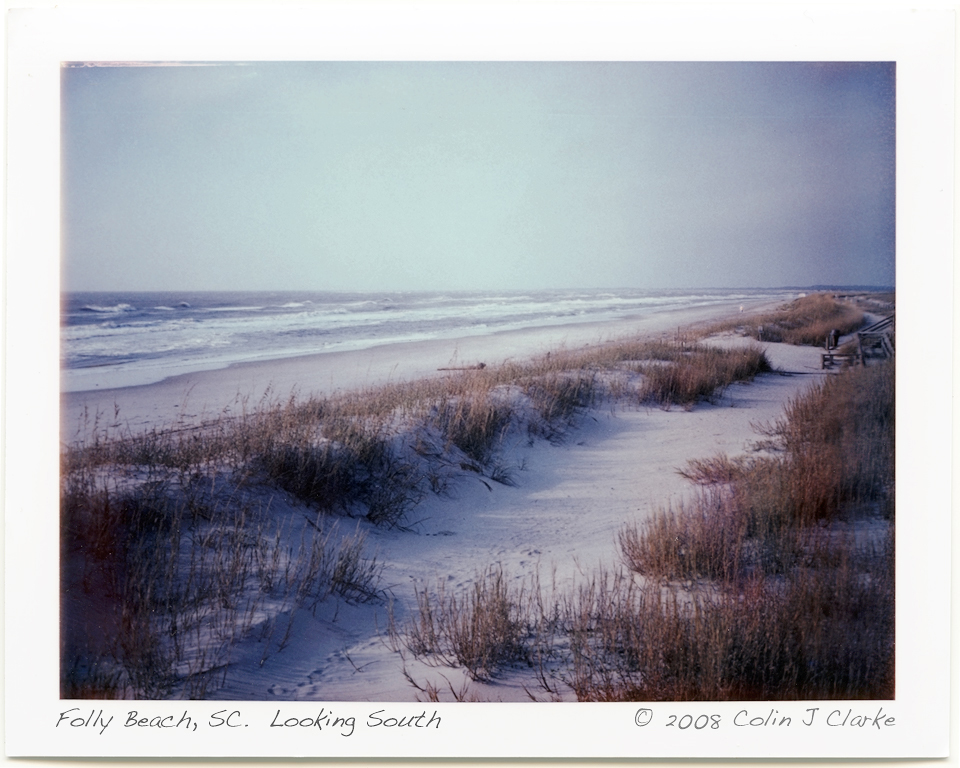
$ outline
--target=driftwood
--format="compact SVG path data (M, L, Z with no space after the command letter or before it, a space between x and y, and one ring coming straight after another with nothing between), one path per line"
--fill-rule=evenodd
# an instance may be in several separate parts
M481 362L477 364L472 366L452 367L443 367L436 369L439 371L459 371L478 370L482 370L486 367L485 363Z

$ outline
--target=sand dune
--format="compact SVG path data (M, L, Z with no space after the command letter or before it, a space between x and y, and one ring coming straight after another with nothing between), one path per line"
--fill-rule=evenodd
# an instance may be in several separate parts
M814 374L767 374L748 384L737 385L716 405L701 404L692 410L630 409L602 410L590 413L562 444L517 444L506 449L505 460L526 469L515 474L515 488L466 477L456 488L453 498L430 497L418 509L414 532L373 530L368 541L387 565L383 579L393 597L395 618L402 624L416 607L414 588L443 583L451 589L467 589L479 573L496 563L518 584L538 570L542 580L563 587L602 565L617 567L616 533L625 522L643 518L692 489L676 471L689 460L719 453L741 454L758 438L750 424L776 419L785 403L818 377L819 350L775 344L765 346L775 367ZM490 683L471 682L462 670L431 667L409 657L403 659L386 644L387 611L384 606L326 607L315 616L302 613L296 635L306 640L269 659L262 667L246 664L247 674L232 676L217 698L348 701L411 701L421 694L404 678L404 669L420 684L438 686L444 699L452 699L451 689L482 700L530 701L529 692L537 689L533 670L515 670ZM566 690L563 697L573 700L572 691Z
M689 460L724 453L734 456L746 452L757 438L753 425L778 418L785 403L822 374L817 349L767 343L766 354L777 371L729 388L719 401L689 409L666 409L609 404L587 412L559 441L534 440L517 433L502 447L498 461L514 480L509 486L461 471L445 495L427 494L401 530L342 519L338 530L349 535L355 526L367 536L367 548L384 566L381 585L386 601L353 605L330 599L307 609L266 618L269 634L251 632L231 646L226 676L210 694L218 698L256 700L413 700L422 693L410 681L455 695L523 702L537 686L533 671L513 670L491 683L470 682L461 669L431 667L390 645L385 636L390 617L402 626L416 611L416 589L444 587L461 592L492 565L501 568L512 584L521 585L538 573L542 582L562 591L598 568L619 566L616 534L626 524L650 516L656 509L675 503L691 489L677 471ZM631 334L673 338L679 328L740 312L739 305L668 312L638 320L513 332L466 339L383 346L363 351L252 363L176 377L148 386L64 395L64 441L73 441L77 425L124 432L195 422L254 408L260 399L350 390L395 381L445 375L437 368L520 359L563 346L573 348ZM274 490L257 503L285 528L289 547L296 547L299 529L309 532L303 505ZM707 343L730 347L750 342L731 335L711 338ZM558 695L573 699L569 688Z

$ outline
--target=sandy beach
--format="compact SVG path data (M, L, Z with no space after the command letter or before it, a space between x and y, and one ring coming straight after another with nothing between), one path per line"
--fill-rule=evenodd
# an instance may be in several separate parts
M284 400L294 393L303 397L374 386L391 381L403 381L442 375L438 368L481 363L494 364L510 359L521 359L564 346L575 347L633 334L651 335L672 334L680 327L714 320L740 312L740 303L664 311L641 317L605 322L562 325L459 338L385 345L362 350L236 364L229 367L175 376L154 384L102 390L95 387L84 391L66 392L61 397L61 439L68 443L80 437L100 413L99 426L136 432L146 429L238 414L246 404L248 409L256 406L266 394L270 399ZM769 302L755 302L742 305L747 312L769 307Z

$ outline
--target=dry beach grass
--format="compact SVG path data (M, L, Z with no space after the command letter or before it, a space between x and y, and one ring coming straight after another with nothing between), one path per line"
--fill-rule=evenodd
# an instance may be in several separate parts
M432 598L425 589L418 593L419 622L396 634L413 654L466 668L474 680L487 679L500 667L549 658L550 674L540 674L545 691L568 685L580 700L892 699L894 691L893 366L884 364L835 376L789 404L784 418L765 430L776 455L739 461L721 457L690 463L686 476L705 487L689 506L662 510L647 522L626 524L620 534L621 554L629 572L600 570L558 599L544 600L537 583L510 592L498 570L491 590L483 577L471 596L450 596L439 583ZM836 459L825 474L810 465L813 455ZM467 627L470 632L469 654L461 653L455 638ZM847 454L831 451L841 445Z
M97 414L62 455L62 694L67 697L205 697L229 675L237 642L256 636L265 659L280 654L291 640L296 614L331 602L386 602L381 563L366 543L368 526L402 532L417 525L417 507L427 495L446 495L465 474L489 483L512 484L521 468L507 462L502 447L507 439L562 441L583 414L604 402L626 407L694 408L698 402L716 402L731 384L771 371L761 347L721 350L701 343L692 331L662 340L630 338L574 349L556 349L532 359L329 396L239 403L238 415L193 426L170 424L134 434L100 427ZM706 459L684 470L704 489L694 504L660 512L650 523L625 524L619 541L630 572L597 573L571 593L544 595L536 578L520 588L497 567L478 575L467 594L454 593L440 584L416 590L417 612L410 622L391 627L394 647L432 664L463 667L475 680L493 680L510 665L533 665L547 694L565 684L581 699L734 697L795 698L794 693L852 697L892 695L893 376L892 365L847 372L791 403L783 418L763 433L767 454L747 459ZM807 297L809 324L838 322L826 299ZM870 512L886 522L868 543L855 534L857 518ZM795 306L780 321L763 317L764 335L776 322L802 339ZM762 322L738 318L741 333ZM848 617L864 617L862 632Z
M690 604L677 599L656 608L685 633L672 644L673 661L656 669L667 670L668 682L650 686L651 674L638 667L627 678L638 681L628 695L650 698L665 696L716 698L893 698L894 598L893 518L894 456L894 385L892 364L886 363L832 377L789 404L783 418L765 430L775 454L734 463L725 457L690 464L688 476L705 487L689 507L662 511L646 523L625 526L619 539L625 564L652 584L680 585ZM626 602L626 609L650 614L649 597Z
M745 322L739 319L728 322L725 327L736 327L748 336L762 341L819 346L824 344L824 340L831 330L838 330L842 336L853 332L864 324L864 313L855 301L839 301L830 294L816 293L801 297L774 312L756 315Z

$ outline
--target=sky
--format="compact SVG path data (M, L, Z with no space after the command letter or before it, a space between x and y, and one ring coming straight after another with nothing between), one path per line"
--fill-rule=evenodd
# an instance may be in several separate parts
M895 65L891 63L463 63L279 62L146 66L65 64L62 69L62 286L64 290L326 290L347 291L608 288L770 287L824 285L895 285Z

